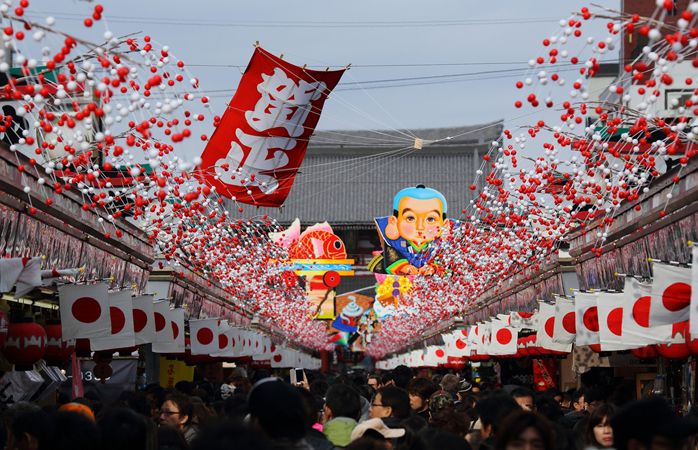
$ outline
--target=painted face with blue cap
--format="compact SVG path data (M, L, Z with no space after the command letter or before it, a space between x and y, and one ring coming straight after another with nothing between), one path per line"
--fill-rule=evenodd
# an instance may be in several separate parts
M420 247L440 236L444 224L446 208L445 200L439 192L422 186L405 189L399 192L396 196L393 203L394 213L389 219L385 230L387 238L394 239L401 237L416 246Z

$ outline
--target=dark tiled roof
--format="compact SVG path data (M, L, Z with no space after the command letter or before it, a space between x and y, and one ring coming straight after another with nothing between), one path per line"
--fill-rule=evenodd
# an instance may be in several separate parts
M267 214L286 224L298 216L304 226L312 223L326 221L333 225L369 224L374 217L390 214L393 195L404 187L423 184L441 191L449 203L449 216L457 218L473 196L472 191L468 188L483 162L482 158L493 141L500 137L503 125L499 122L463 127L412 130L413 134L425 140L425 147L420 150L411 149L414 140L394 131L322 131L315 134L310 142L306 156L287 201L281 209L259 208L254 213L251 206L245 206L244 215ZM443 140L429 145L429 140Z

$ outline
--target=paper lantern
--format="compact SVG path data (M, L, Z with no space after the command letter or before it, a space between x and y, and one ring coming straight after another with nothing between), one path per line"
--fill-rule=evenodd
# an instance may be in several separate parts
M688 329L688 321L683 321L685 322L674 323L672 332L673 336L672 342L664 344L659 344L656 346L658 354L668 359L686 359L691 353L686 336L690 336Z
M631 354L640 359L653 359L659 356L655 346L645 346L638 348L630 350Z
M59 365L67 361L75 350L74 341L62 341L62 330L60 321L48 321L44 327L47 337L46 351L43 358L51 365Z
M691 351L686 343L673 343L671 344L660 344L656 346L657 351L659 354L661 356L668 359L684 359L691 355Z
M105 383L107 379L111 377L113 373L113 369L109 363L101 362L94 365L93 372L94 376L98 379L103 383Z
M22 319L19 321L9 324L7 336L3 348L3 353L8 361L15 365L15 370L32 370L34 364L42 358L46 350L47 334L43 327L36 323L31 319Z
M517 352L516 357L521 358L527 357L530 355L528 350L527 343L527 339L524 337L520 337L517 341L517 345L518 349Z
M75 350L78 357L86 358L90 357L91 353L92 353L89 339L82 338L76 339L75 346Z
M537 335L533 334L523 338L525 339L527 351L529 356L534 357L540 356L541 354L541 350L536 344L536 336Z

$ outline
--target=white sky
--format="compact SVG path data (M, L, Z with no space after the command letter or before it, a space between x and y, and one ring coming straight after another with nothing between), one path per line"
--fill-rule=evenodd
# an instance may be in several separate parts
M513 84L525 72L489 73L458 78L443 78L410 81L435 83L365 90L349 84L363 81L509 70L526 68L526 61L542 53L541 40L560 31L559 21L588 3L579 1L541 0L500 0L488 2L465 0L432 1L400 0L356 0L341 2L323 0L283 1L234 1L124 0L103 2L105 20L89 31L81 25L82 20L90 15L95 3L82 1L31 0L28 12L31 19L52 15L57 19L56 27L97 41L107 26L118 36L135 32L151 35L156 42L169 46L172 54L183 60L211 98L214 112L221 114L239 81L241 69L229 65L246 66L252 53L254 41L258 41L268 50L296 64L341 66L349 63L353 64L326 105L317 129L366 129L446 127L481 123L504 118L507 126L530 123L536 115L516 120L523 112L512 107L518 93ZM203 148L199 140L189 140L180 151L188 158L200 154ZM584 33L606 35L600 21ZM620 0L605 0L594 2L617 10ZM407 65L387 67L361 67L366 65ZM211 128L194 131L211 134ZM617 59L616 52L603 59ZM442 64L421 67L416 64Z

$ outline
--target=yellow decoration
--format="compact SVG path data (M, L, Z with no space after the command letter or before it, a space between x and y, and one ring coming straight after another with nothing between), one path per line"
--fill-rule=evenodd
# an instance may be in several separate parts
M194 375L194 366L187 366L185 362L163 357L160 357L160 385L166 389L173 388L176 383L180 381L193 381Z
M408 277L404 276L387 276L380 285L378 285L376 289L377 299L382 305L386 305L390 300L396 306L398 305L399 297L394 297L393 293L395 289L394 284L397 279L398 285L398 289L401 297L410 290L412 284Z

